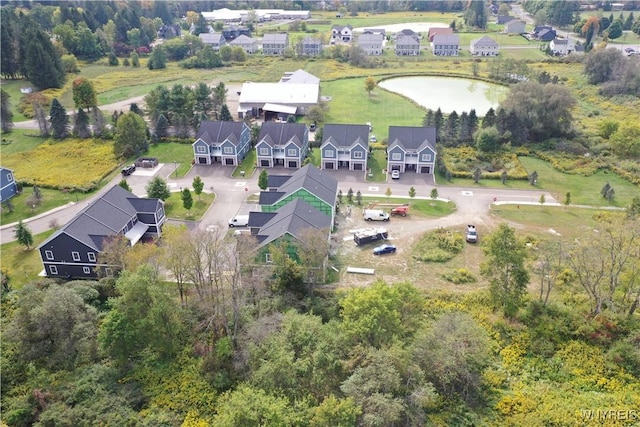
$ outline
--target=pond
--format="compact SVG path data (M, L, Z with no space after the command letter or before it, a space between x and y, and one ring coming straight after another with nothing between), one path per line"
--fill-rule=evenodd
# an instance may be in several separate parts
M475 109L478 116L483 117L490 108L496 109L501 101L505 98L510 89L504 86L471 79L444 77L422 76L392 78L380 82L378 86L388 91L400 94L414 101L423 107L434 110L440 108L443 113L448 114L455 110L459 114Z

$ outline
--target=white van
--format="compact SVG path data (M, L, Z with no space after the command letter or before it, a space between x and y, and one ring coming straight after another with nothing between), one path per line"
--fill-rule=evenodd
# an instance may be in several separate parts
M230 228L239 227L245 227L248 225L249 215L236 215L236 216L230 219L228 223L228 224Z
M381 210L371 209L365 209L363 213L365 221L388 221L389 219L389 214Z

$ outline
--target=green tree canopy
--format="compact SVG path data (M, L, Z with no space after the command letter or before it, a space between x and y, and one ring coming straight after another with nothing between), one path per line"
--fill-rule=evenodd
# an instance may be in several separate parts
M150 181L145 188L147 192L147 196L151 198L157 198L162 200L166 200L171 196L170 191L165 180L157 176Z
M139 115L130 111L119 117L117 122L114 143L114 151L116 156L120 158L126 158L135 155L139 155L146 150L147 142L147 127L143 118Z

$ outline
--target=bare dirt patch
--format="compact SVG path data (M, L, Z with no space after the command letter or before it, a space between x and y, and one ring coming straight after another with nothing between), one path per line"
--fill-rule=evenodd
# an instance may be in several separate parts
M480 279L479 266L482 256L479 244L467 244L462 252L446 263L425 263L417 261L412 256L415 244L424 233L441 227L454 229L463 233L469 220L466 215L457 212L442 218L432 219L411 215L404 217L393 217L387 222L369 222L364 220L360 208L352 208L351 213L341 211L338 215L338 231L334 233L333 239L339 247L339 257L342 269L339 282L334 285L338 287L356 287L367 286L376 280L382 280L388 283L409 282L420 288L427 289L438 289L452 291L464 291L477 289L485 284L480 280L474 284L456 285L443 279L442 275L456 268L466 267L476 278ZM383 243L379 241L357 247L352 240L346 240L351 234L351 230L384 226L388 230L389 238L387 242L396 245L397 253L378 256L372 255L373 248ZM480 238L494 226L492 218L475 218L475 223L480 225L479 230ZM346 273L347 266L374 269L375 275Z

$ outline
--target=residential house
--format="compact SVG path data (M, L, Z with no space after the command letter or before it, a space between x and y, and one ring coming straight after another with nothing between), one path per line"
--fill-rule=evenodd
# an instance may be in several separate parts
M552 30L546 29L545 29L541 31L535 36L537 40L549 42L555 39L557 36L556 30L550 29Z
M429 42L433 42L433 39L436 34L445 35L453 35L453 29L450 27L430 27L429 30L428 34L428 38Z
M298 47L298 52L302 55L311 56L315 56L319 55L322 51L322 44L321 40L310 36L306 36L299 42Z
M157 30L157 37L163 39L169 39L177 37L180 37L181 33L181 27L176 24L164 24Z
M140 198L119 186L115 185L105 193L79 212L74 218L41 244L38 248L44 268L44 272L47 277L72 279L79 278L91 279L97 277L99 269L103 274L110 275L115 267L98 261L98 257L110 239L116 236L124 236L132 247L142 239L159 237L166 218L163 200L147 198Z
M193 147L195 164L209 164L220 163L224 165L237 166L242 162L251 148L251 138L249 126L243 122L217 121L203 121L199 126L195 141L192 145Z
M288 37L288 33L268 33L264 35L262 45L262 53L265 55L284 55L285 51L289 44Z
M514 19L512 16L508 15L498 15L497 17L496 24L501 25L503 25L509 22Z
M383 38L386 37L386 30L383 28L365 28L363 31L364 34L379 34L383 36Z
M433 54L439 56L458 56L460 47L460 39L457 34L453 35L446 35L436 34L433 38L431 45Z
M258 141L256 145L257 163L257 167L273 167L279 165L289 168L300 168L309 151L309 130L305 124L297 123L286 123L264 122L261 127Z
M353 29L351 25L342 26L340 25L333 25L331 31L331 44L335 44L336 42L349 43L353 40Z
M241 35L228 43L232 47L240 47L248 54L252 54L258 51L258 42L254 39L245 35Z
M526 24L525 21L514 19L505 24L504 31L504 33L509 34L524 34L525 32L525 28Z
M249 225L252 234L257 240L258 260L268 263L272 261L268 245L284 240L286 245L291 239L302 240L311 229L326 233L327 242L332 228L332 217L327 215L309 202L302 198L295 198L277 210L268 212L249 212ZM287 245L291 256L295 258L295 254L291 245Z
M396 38L400 37L407 36L413 37L419 40L420 38L420 34L410 29L404 29L397 33L396 33L394 37Z
M343 168L354 170L366 171L369 151L369 129L368 125L336 124L326 124L323 129L323 140L320 148L321 152L321 168L333 170Z
M379 33L362 33L358 38L358 46L368 55L381 55L383 51L384 36Z
M470 44L470 54L477 56L494 56L498 55L499 51L499 44L495 40L488 36L484 36L480 38L472 40Z
M413 171L419 174L434 174L435 169L436 151L436 127L423 127L389 126L389 133L387 155L388 159L387 164L387 170L397 170L401 173L409 171Z
M562 56L570 54L575 51L575 46L573 42L569 39L565 39L555 38L550 42L549 47L553 55L558 56Z
M261 191L259 197L259 203L262 212L275 212L287 204L297 199L302 199L326 215L331 219L330 224L334 224L335 211L338 189L338 181L329 173L319 169L311 164L308 164L288 176L269 175L267 186L269 191ZM251 217L249 226L251 227Z
M420 51L420 42L418 36L406 35L401 33L396 36L395 45L395 51L396 55L403 55L415 56L419 55Z
M205 45L209 45L216 51L226 44L226 40L222 33L200 33L199 37Z
M243 35L251 38L251 30L247 27L241 26L231 25L222 29L222 33L226 41L231 41Z
M18 189L17 184L14 177L13 170L4 167L0 167L0 202L3 202L13 197L18 193Z

